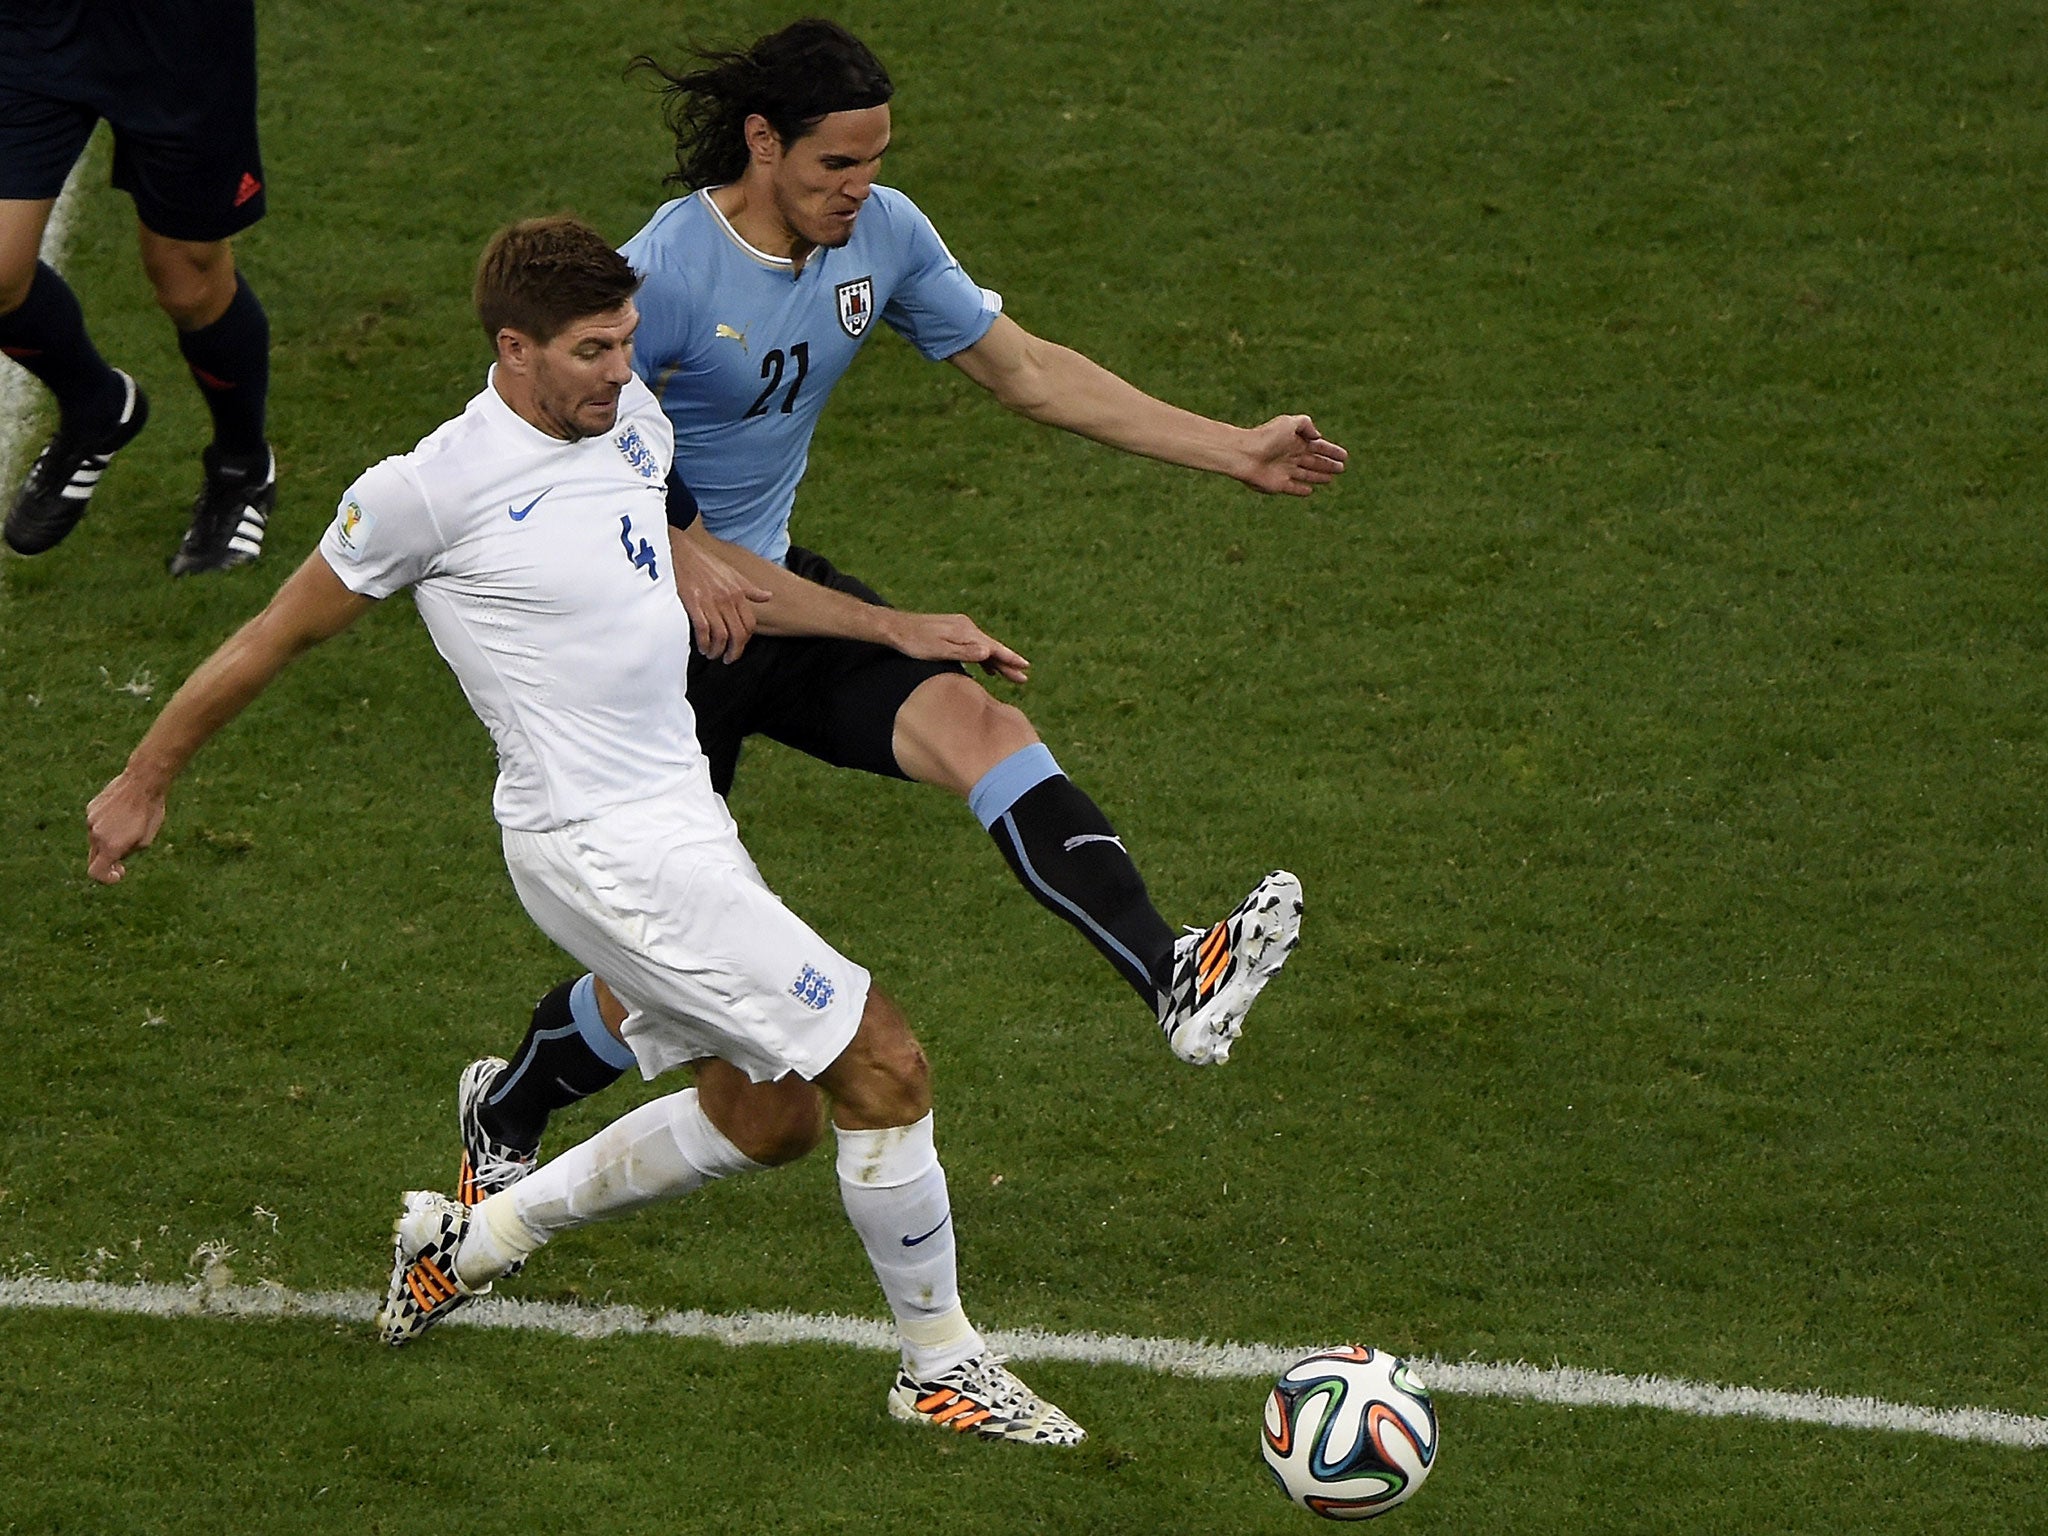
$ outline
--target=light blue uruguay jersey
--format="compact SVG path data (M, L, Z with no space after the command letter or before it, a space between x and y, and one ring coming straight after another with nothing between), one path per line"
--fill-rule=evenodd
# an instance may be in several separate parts
M704 190L663 205L621 251L645 280L637 298L642 320L634 342L634 366L655 394L674 429L676 471L696 498L710 532L779 562L789 546L788 524L818 415L878 316L931 360L945 359L981 340L1001 310L1001 297L973 283L917 206L899 191L877 185L862 209L846 246L814 250L801 268L746 244Z

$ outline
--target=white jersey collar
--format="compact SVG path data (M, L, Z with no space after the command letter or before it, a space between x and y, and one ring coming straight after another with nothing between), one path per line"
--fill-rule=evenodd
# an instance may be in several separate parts
M698 193L722 232L752 260L785 274L793 274L798 270L792 258L776 256L760 250L740 235L716 202L712 193L723 188L704 188Z

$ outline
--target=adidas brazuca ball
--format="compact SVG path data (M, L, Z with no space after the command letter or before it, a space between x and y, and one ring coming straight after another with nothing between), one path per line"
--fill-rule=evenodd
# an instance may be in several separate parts
M1314 1352L1287 1369L1278 1379L1266 1403L1262 1441L1263 1459L1284 1493L1294 1502L1327 1519L1371 1519L1409 1499L1427 1476L1437 1451L1438 1423L1429 1393L1402 1359L1370 1348L1347 1346Z

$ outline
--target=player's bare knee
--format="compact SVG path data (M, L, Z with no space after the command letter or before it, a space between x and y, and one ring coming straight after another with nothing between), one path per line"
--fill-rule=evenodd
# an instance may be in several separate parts
M1040 738L1031 722L1021 709L991 696L982 691L983 709L981 724L981 740L986 751L994 755L996 761L1026 747L1037 744Z
M788 1077L769 1083L754 1083L741 1070L714 1058L697 1064L696 1078L700 1104L712 1124L743 1154L759 1164L773 1166L794 1162L809 1153L822 1138L825 1124L822 1096L814 1086L800 1078Z
M36 273L35 265L32 261L19 271L12 269L0 270L0 315L9 314L26 301Z
M907 1124L921 1118L931 1108L931 1074L929 1062L901 1010L877 988L872 988L856 1036L820 1080L839 1106L836 1118L841 1126L870 1128Z
M913 776L939 784L965 796L989 769L1016 752L1041 740L1025 712L992 696L975 679L956 673L928 679L906 704L898 724L897 756Z
M36 201L0 201L0 314L10 313L25 301L36 277L42 239L55 200Z
M190 331L205 327L222 316L234 296L236 284L234 263L227 242L205 245L174 241L146 235L142 244L142 263L158 305L180 330Z
M802 1091L767 1096L756 1106L741 1128L742 1134L729 1137L744 1155L765 1166L778 1166L798 1161L815 1148L824 1135L825 1114L822 1096L809 1085L797 1080Z
M793 1090L777 1094L765 1102L748 1143L740 1149L755 1161L772 1167L794 1162L808 1154L824 1136L825 1112L822 1095L812 1086L797 1079L789 1079Z
M930 1065L901 1008L878 988L872 987L855 1042L861 1046L869 1074L885 1082L900 1093L929 1095Z
M906 1104L914 1103L927 1108L930 1100L931 1072L929 1061L920 1044L906 1033L901 1041L893 1042L877 1060L882 1076Z
M875 1125L908 1125L920 1119L932 1108L931 1074L928 1059L913 1038L903 1049L892 1051L881 1064L883 1069L875 1084L877 1090L866 1106L866 1118Z
M189 332L203 329L225 314L227 302L218 300L209 291L175 285L156 289L157 304L180 331ZM231 289L227 300L233 299Z

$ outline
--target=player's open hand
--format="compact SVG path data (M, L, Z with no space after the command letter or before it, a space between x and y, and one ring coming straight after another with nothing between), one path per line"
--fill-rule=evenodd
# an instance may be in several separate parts
M1307 496L1345 470L1347 450L1321 436L1308 416L1286 414L1250 430L1249 467L1238 477L1252 488L1271 494Z
M910 613L889 610L891 647L917 659L949 661L979 665L987 672L1019 685L1028 681L1030 663L1027 659L984 632L967 615Z
M705 657L731 663L741 655L756 628L755 605L769 601L772 594L736 571L730 564L686 537L671 539L677 592L690 618L697 650Z
M112 780L90 803L87 809L89 840L88 875L99 883L113 885L125 877L125 856L152 843L164 819L166 808L165 794L145 788L126 772Z

